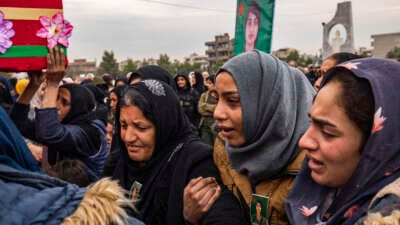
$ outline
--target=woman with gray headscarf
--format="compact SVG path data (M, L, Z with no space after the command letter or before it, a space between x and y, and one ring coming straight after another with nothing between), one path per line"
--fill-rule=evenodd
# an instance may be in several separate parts
M288 224L284 208L284 201L300 168L305 154L296 144L307 128L309 121L307 114L312 102L315 92L306 77L298 70L289 66L273 56L254 50L237 56L226 62L216 75L216 88L218 95L218 102L214 113L214 117L221 131L214 145L214 159L225 185L233 192L241 204L243 213L248 214L251 208L255 208L252 194L269 198L269 202L266 216L270 224ZM193 195L193 192L199 193L206 192L209 186L197 183L187 187L184 197L185 201L185 208L192 208L191 213L185 214L187 220L195 224L206 207L214 203L208 200L208 195L199 196ZM201 204L201 202L208 202L208 204ZM246 217L250 219L250 214Z

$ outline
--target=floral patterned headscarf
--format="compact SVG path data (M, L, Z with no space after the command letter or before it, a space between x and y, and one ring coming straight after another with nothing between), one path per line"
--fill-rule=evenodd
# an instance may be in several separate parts
M321 223L328 224L353 224L365 215L369 204L374 195L383 187L392 182L400 176L400 122L399 118L400 112L400 91L397 90L400 86L400 63L391 60L371 58L366 58L348 61L336 67L343 67L349 70L357 77L367 79L371 86L374 98L375 106L375 110L374 123L369 137L362 151L359 163L351 178L339 192L333 197L331 188L326 187L319 185L312 180L307 157L304 162L300 173L296 179L292 190L286 200L286 211L291 224L317 224ZM327 208L327 212L321 212L324 204L328 198L332 198L332 203ZM323 223L320 219L322 217L326 219Z

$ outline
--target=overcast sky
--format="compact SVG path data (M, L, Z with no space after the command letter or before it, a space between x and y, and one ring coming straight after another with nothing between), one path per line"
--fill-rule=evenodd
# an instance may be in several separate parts
M129 57L135 59L150 58L148 57L158 58L160 53L167 53L171 58L180 60L194 52L204 55L206 49L205 42L213 40L216 34L229 33L233 38L235 25L236 0L103 0L64 0L64 16L75 26L70 42L69 59L85 58L91 61L96 59L99 64L104 50L112 50L118 60L123 60ZM272 49L274 50L285 47L294 47L305 53L314 54L322 47L322 27L321 22L328 22L333 18L338 0L276 0ZM356 48L362 46L370 48L370 36L376 34L400 32L400 0L352 0L355 43Z

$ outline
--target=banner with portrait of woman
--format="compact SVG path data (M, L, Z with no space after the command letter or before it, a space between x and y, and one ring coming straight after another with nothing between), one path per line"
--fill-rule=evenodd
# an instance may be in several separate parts
M275 0L238 0L237 5L236 27L234 47L234 55L250 50L257 49L265 52L270 53L271 47L272 34L274 13Z

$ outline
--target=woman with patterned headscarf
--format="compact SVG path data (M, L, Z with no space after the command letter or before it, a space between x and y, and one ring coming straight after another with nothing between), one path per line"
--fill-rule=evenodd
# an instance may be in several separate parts
M310 126L299 141L299 146L307 151L306 158L292 190L287 199L286 208L289 219L292 224L328 224L361 224L367 214L368 208L371 207L366 224L398 224L400 220L400 196L399 187L400 165L400 104L396 99L400 99L400 93L397 89L400 85L400 63L384 59L365 58L353 60L340 64L328 71L322 82L320 89L309 112L311 121Z
M206 177L205 182L212 184L213 188L210 192L200 194L212 195L217 192L222 192L220 197L207 215L202 221L202 224L243 224L243 219L239 212L239 206L230 192L218 185L220 180L217 169L213 163L211 148L200 140L193 132L192 128L181 107L177 96L171 87L163 82L155 80L144 80L129 87L123 95L118 108L119 116L116 120L120 128L121 155L114 171L113 178L118 180L125 189L130 191L130 196L134 201L141 217L146 224L151 225L165 224L170 225L185 225L183 214L183 193L185 187L191 179L199 176Z

